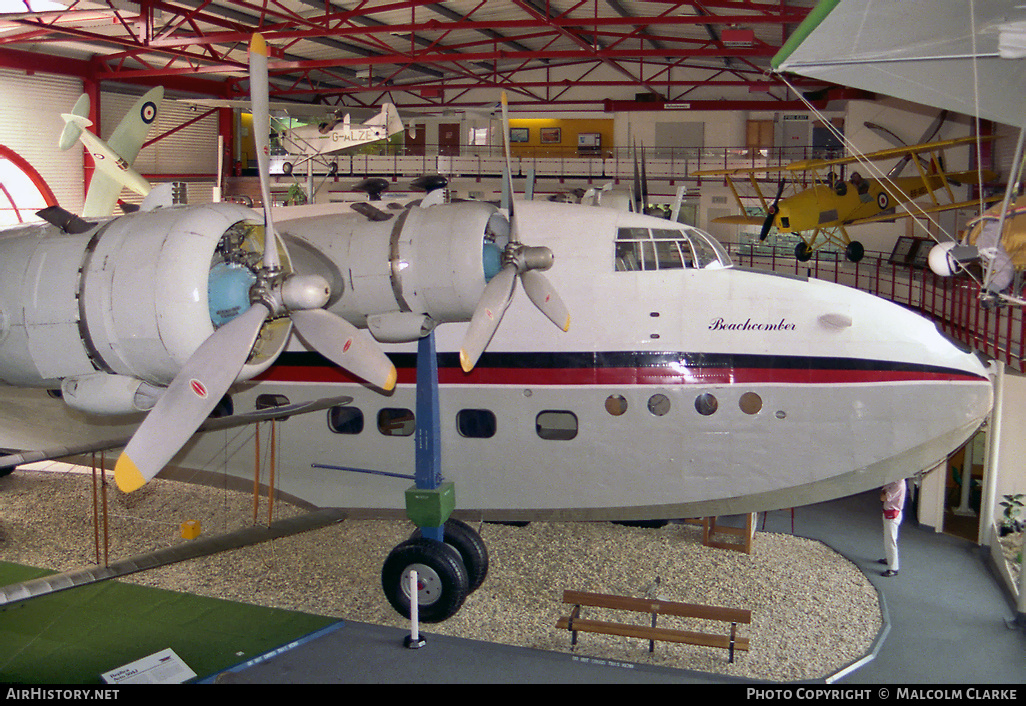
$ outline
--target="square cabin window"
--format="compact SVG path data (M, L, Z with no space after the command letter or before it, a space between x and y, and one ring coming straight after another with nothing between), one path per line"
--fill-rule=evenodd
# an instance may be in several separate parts
M413 435L416 428L415 416L413 411L405 408L384 408L379 411L377 418L377 426L382 435L403 437Z
M497 421L494 413L485 409L465 409L458 412L456 421L458 433L464 438L492 438L497 432Z
M572 440L578 435L578 419L575 414L569 411L549 410L539 413L536 419L536 430L539 437L548 440Z

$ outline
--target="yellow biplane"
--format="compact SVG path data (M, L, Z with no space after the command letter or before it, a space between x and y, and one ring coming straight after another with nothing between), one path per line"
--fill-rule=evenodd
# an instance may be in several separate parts
M994 139L990 137L965 137L886 149L854 157L803 160L780 166L695 171L690 176L723 178L743 211L747 209L734 180L745 177L754 189L765 216L740 215L717 218L714 222L761 226L760 239L764 240L774 225L779 233L798 233L803 240L796 245L795 254L800 261L808 261L816 249L831 242L844 249L847 259L855 263L862 258L865 249L860 242L849 237L845 227L906 217L919 216L966 207L979 206L979 200L957 202L952 187L964 184L986 183L996 178L996 173L989 171L946 172L943 168L943 153L948 148L976 143L977 139ZM855 171L846 179L838 177L836 171L854 163L877 162L901 157L917 166L919 174L915 176L888 176L881 179L863 177ZM781 176L775 198L766 199L756 175L777 173ZM794 194L782 197L788 180L794 183ZM912 206L912 202L928 195L933 203ZM943 190L946 200L938 198L937 190Z

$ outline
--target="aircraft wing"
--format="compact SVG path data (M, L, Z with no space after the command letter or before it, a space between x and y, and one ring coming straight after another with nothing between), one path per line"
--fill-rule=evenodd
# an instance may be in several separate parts
M902 157L911 154L923 154L943 151L947 148L995 139L995 136L972 136L890 148L867 153L857 156L849 156L832 159L812 159L795 161L782 168L787 171L813 171L834 166L871 161L878 161Z
M734 215L732 216L724 216L713 219L713 222L718 223L741 225L751 225L760 226L765 222L766 217L762 216Z
M911 205L905 206L906 210L898 211L888 214L882 213L874 216L846 221L845 226L891 221L901 218L915 217L962 208L980 209L980 199L974 199L960 202L917 207ZM1001 200L1001 196L987 198L986 203L993 203Z
M19 465L123 447L129 442L135 430L135 425L130 425L130 429L115 436L106 436L101 427L97 427L97 438L53 445L45 448L15 452L0 456L0 469L12 468ZM298 403L209 420L198 429L199 433L237 427L273 419L280 419L299 414L303 414L351 403L352 397L340 396Z
M783 172L787 170L789 165L775 165L773 166L746 167L706 170L698 170L689 173L689 176L696 176L700 177L709 176L741 176L745 177L756 174Z
M689 175L698 177L711 176L749 176L757 174L789 172L817 171L825 168L868 161L879 161L903 157L909 154L925 154L942 151L949 148L974 143L978 140L987 141L995 139L995 136L971 136L890 148L867 153L857 156L848 156L831 159L812 159L800 160L780 165L692 171Z
M840 0L820 3L770 62L773 69L844 85L1020 127L1024 124L1022 97L1026 79L1026 62L1021 61L1023 51L1015 46L1015 23L1026 19L1022 4L1009 0L988 0L969 3L947 3L942 10L933 3L902 0Z
M90 182L82 212L82 216L93 217L98 216L103 217L110 216L128 177L134 177L136 181L145 181L130 166L135 160L156 117L163 98L163 87L158 86L149 91L137 100L105 142L110 151L122 160L125 166L116 167L112 164L97 165ZM139 191L139 186L130 186L135 191Z

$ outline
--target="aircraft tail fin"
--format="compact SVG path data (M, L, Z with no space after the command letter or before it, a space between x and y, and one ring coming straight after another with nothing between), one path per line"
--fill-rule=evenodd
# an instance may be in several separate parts
M92 123L88 119L90 100L88 94L82 94L76 102L70 114L61 114L66 123L59 141L59 148L66 151L76 143L84 127L89 127Z
M388 137L405 129L404 125L394 104L386 103L382 105L380 113L366 121L363 125L370 126L385 126Z

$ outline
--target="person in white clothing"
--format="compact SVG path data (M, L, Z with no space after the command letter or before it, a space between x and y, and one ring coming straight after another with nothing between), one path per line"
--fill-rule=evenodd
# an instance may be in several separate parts
M889 577L897 575L899 570L898 533L903 515L903 508L906 496L906 480L901 480L885 485L881 491L881 499L883 506L883 530L885 554L886 558L879 561L887 566L886 570L882 572L882 576Z

